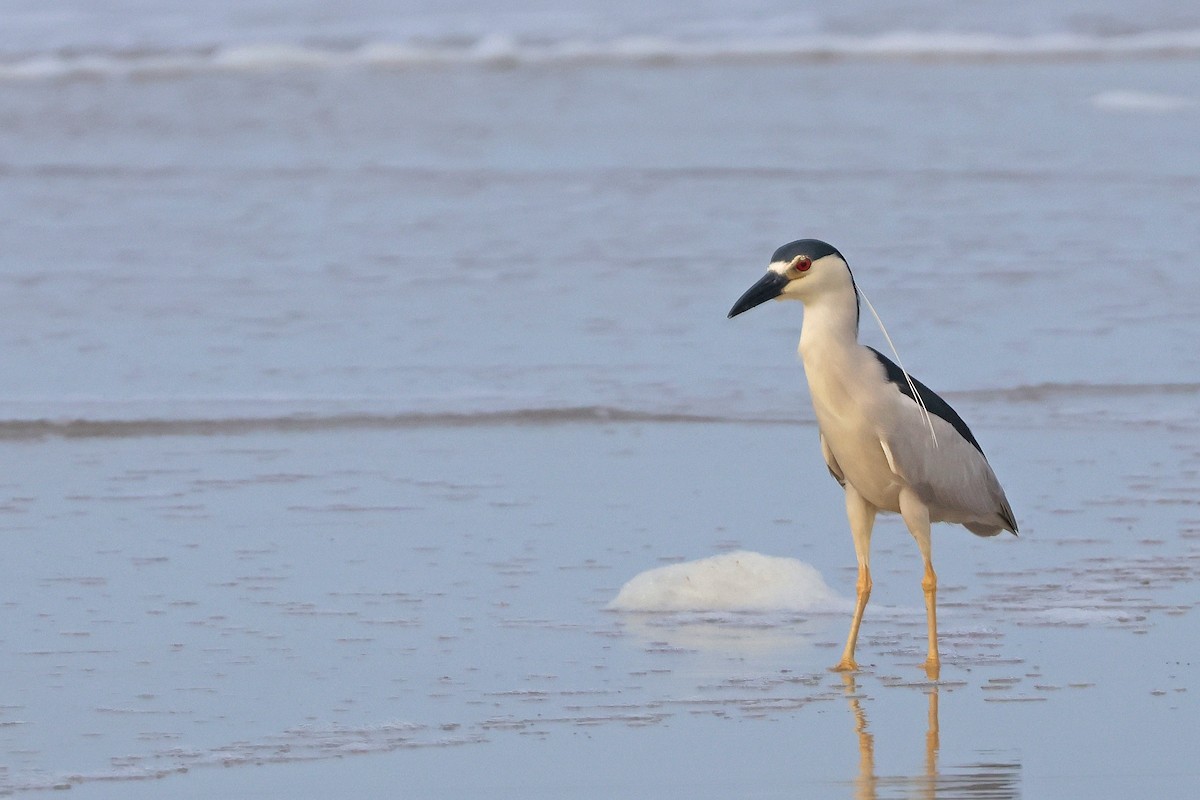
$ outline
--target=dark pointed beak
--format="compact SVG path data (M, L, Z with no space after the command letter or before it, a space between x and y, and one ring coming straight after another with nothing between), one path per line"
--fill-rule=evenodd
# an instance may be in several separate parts
M773 271L768 271L765 275L740 297L728 313L728 319L733 317L780 295L789 278Z

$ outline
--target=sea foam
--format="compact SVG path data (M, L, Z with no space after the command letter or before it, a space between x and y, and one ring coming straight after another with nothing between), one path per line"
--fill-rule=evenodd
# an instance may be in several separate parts
M846 601L829 587L818 570L805 562L792 558L770 556L748 551L739 551L693 561L669 565L642 572L626 583L608 607L613 610L633 612L722 611L776 611L803 612L843 610L847 605Z
M1107 111L1163 113L1177 111L1194 106L1194 101L1187 97L1166 94L1131 91L1107 91L1095 95L1090 99L1094 107Z

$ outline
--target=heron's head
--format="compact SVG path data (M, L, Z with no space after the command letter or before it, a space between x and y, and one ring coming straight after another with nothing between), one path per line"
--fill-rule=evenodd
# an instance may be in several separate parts
M825 242L813 239L802 239L787 244L777 249L773 255L766 274L739 298L728 314L730 318L772 299L797 299L807 303L823 296L840 295L852 298L857 302L857 291L847 263L837 249Z

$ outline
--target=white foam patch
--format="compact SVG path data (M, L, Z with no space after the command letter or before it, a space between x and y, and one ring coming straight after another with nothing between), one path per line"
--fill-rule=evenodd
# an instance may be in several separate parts
M1129 91L1110 91L1100 93L1092 97L1091 102L1097 108L1108 111L1165 113L1184 109L1194 105L1194 101L1186 97L1163 94Z
M633 612L722 611L782 611L803 612L844 610L848 603L827 585L819 571L805 562L792 558L770 556L748 551L740 551L648 570L628 581L608 607L613 610Z

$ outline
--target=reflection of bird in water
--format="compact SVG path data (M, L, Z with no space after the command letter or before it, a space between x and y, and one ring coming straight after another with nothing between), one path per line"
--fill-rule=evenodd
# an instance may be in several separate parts
M935 683L928 689L928 709L925 739L925 761L923 773L915 776L878 777L875 768L875 739L870 729L863 696L859 692L854 674L843 674L845 693L854 717L859 750L859 774L855 781L855 800L878 800L882 796L906 796L924 798L953 797L958 798L987 798L991 800L1014 800L1020 796L1020 764L1005 762L978 763L955 767L943 774L939 768L940 738L939 715L939 688ZM902 794L895 795L893 789L901 790Z
M963 420L945 401L881 353L857 342L860 294L846 261L833 246L810 238L782 246L774 253L766 275L747 291L729 311L730 318L773 298L801 300L805 309L799 348L820 433L821 448L830 473L845 489L846 506L858 562L857 601L847 642L837 670L856 671L855 646L861 621L872 587L869 565L869 544L875 517L879 511L899 513L919 547L924 565L923 581L928 621L928 654L925 665L929 679L938 679L940 666L936 620L936 578L931 559L930 524L939 520L961 524L977 535L992 536L1003 530L1017 532L1017 523L1003 491L978 443Z
M851 673L845 673L843 677L847 697L854 717L860 755L859 775L856 781L856 800L874 800L877 796L877 784L874 760L874 738L869 730L867 718L860 701L855 679Z

